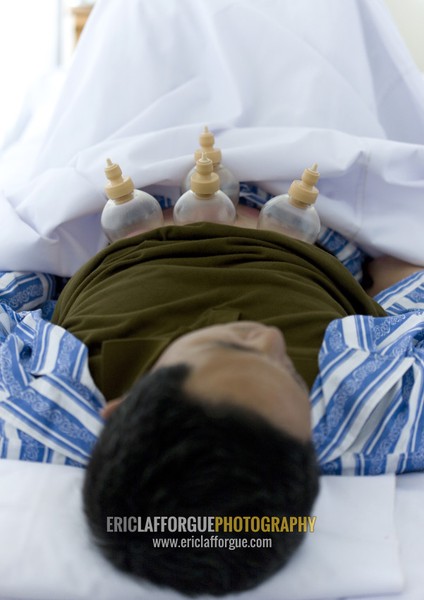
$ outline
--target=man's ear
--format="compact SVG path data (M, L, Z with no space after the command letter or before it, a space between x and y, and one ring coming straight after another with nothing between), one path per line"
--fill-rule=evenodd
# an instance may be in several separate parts
M114 411L120 404L124 399L124 397L119 397L108 402L101 412L101 414L104 419L108 419Z

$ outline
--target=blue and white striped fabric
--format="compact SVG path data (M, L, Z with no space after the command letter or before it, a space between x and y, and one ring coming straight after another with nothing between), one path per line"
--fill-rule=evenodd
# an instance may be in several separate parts
M391 316L380 318L352 316L332 322L327 329L319 357L319 375L315 381L311 396L313 428L313 437L322 471L327 474L348 474L361 475L424 470L424 272L420 271L375 297Z
M5 301L0 304L0 458L7 458L81 466L86 465L103 422L99 412L105 403L103 396L96 387L89 372L87 348L72 335L60 327L51 324L45 319L51 314L54 303L50 298L55 288L55 278L41 274L19 273L0 274L0 299ZM21 309L41 305L41 309L30 311ZM20 311L16 312L11 306Z
M391 316L380 318L353 316L332 322L327 329L319 357L320 371L311 394L314 439L322 472L330 474L374 474L388 472L401 472L424 469L424 271L408 278L376 297ZM87 348L69 333L48 321L54 306L54 295L64 283L49 275L22 273L0 273L0 457L81 466L85 466L103 423L100 413L105 401L89 374ZM324 233L326 245L340 254L346 266L357 272L361 271L361 252L337 234L332 235L327 229Z

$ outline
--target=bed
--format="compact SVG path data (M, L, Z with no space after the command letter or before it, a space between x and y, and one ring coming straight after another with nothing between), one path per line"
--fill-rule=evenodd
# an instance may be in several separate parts
M387 253L420 265L424 255L424 82L381 0L318 0L313 3L303 0L214 0L213 4L189 0L97 0L48 118L34 136L24 135L10 141L0 159L0 211L3 226L0 242L0 271L50 274L63 281L107 242L100 228L100 214L105 202L103 170L108 157L119 163L137 186L155 194L166 207L177 200L180 180L191 167L199 133L206 124L214 133L226 164L239 178L271 194L283 193L304 168L318 162L321 174L317 207L323 224L337 230L371 256ZM314 510L316 526L287 568L262 586L241 596L249 600L370 599L421 600L424 581L420 562L424 551L424 474L396 476L322 478L321 492ZM135 582L112 569L93 548L82 516L80 494L83 469L26 461L1 460L0 465L0 600L171 599L179 595Z

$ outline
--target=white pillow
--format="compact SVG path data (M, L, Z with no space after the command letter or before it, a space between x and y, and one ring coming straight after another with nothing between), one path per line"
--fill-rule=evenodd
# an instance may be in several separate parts
M72 467L3 460L0 464L0 598L27 600L137 600L171 600L183 597L169 590L159 590L118 572L102 558L90 541L81 506L81 487L84 471ZM397 593L402 588L402 576L398 554L394 520L395 476L380 476L375 478L325 477L321 478L321 491L313 513L317 517L314 533L307 533L305 542L286 568L260 587L236 598L250 600L305 600Z

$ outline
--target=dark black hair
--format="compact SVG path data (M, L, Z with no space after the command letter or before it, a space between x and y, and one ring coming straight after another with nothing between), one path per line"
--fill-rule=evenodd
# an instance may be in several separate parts
M191 537L189 533L171 533L109 532L106 524L108 517L125 516L149 517L158 516L275 516L284 517L309 515L318 491L318 474L312 442L305 443L279 430L257 415L228 403L213 404L188 395L183 386L190 369L185 364L158 369L145 376L137 382L127 397L108 419L95 447L87 469L83 492L85 514L96 543L107 558L118 568L157 585L170 587L190 596L201 594L223 595L252 588L273 574L285 564L304 538L301 532L239 533L219 533L219 537L246 538L272 538L272 547L223 548L179 548L153 547L152 538L167 537Z

